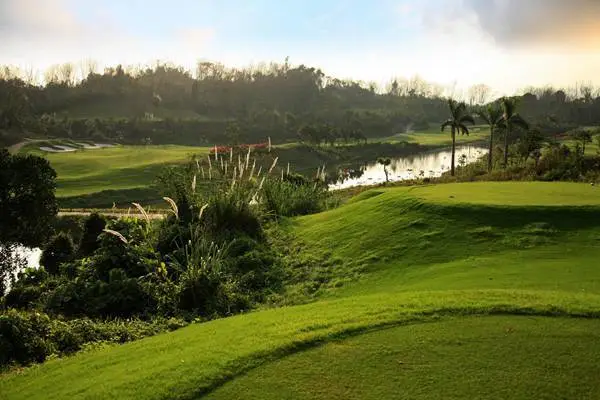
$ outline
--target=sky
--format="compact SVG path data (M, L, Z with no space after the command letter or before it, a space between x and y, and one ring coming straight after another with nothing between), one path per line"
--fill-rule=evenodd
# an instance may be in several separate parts
M157 60L174 62L192 69L198 60L218 61L232 67L288 59L291 64L302 64L319 67L329 76L375 82L382 85L394 77L408 78L416 75L442 85L463 88L480 83L488 84L499 94L510 94L528 86L571 86L578 82L588 82L600 85L600 23L600 0L220 0L0 0L0 63L42 70L53 64L93 59L101 65L124 65L151 64Z

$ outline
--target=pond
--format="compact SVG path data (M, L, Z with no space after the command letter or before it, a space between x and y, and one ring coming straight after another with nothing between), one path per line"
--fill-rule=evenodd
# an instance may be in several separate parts
M451 149L444 149L396 158L391 158L391 163L387 168L389 176L389 181L398 181L409 180L417 178L433 177L437 177L450 170ZM345 177L330 185L329 188L333 190L357 186L374 185L386 182L384 167L376 162L372 162L357 169L342 171ZM472 163L488 152L486 148L475 146L458 146L456 149L456 165Z
M25 259L25 267L39 268L41 252L42 253L41 249L37 248L30 248L22 246L18 246L13 252L13 257L15 254L19 257ZM10 279L8 279L3 283L7 285L7 288L10 288ZM14 272L16 273L20 272L20 269Z
M39 267L39 263L42 250L38 248L30 248L22 246L18 246L15 250L17 254L22 257L26 260L26 266L35 268Z

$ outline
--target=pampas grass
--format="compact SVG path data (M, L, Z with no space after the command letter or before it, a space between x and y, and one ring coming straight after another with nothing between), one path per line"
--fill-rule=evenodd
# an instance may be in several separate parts
M136 207L136 208L144 218L145 219L148 226L150 225L150 220L149 216L143 207L138 203L132 203L133 206Z
M103 232L110 234L116 237L123 242L123 243L128 244L128 240L120 233L116 231L109 229L105 229L107 228L103 229Z
M268 174L270 174L275 167L277 163L278 159L278 157L275 157L275 158L269 170L268 169Z
M176 219L179 219L179 214L177 205L174 200L169 197L163 197L163 198L170 206L171 207L170 211L175 215Z
M209 203L205 203L207 204L204 204L201 208L199 212L199 216L198 217L200 221L202 218L202 216L205 210L209 205Z

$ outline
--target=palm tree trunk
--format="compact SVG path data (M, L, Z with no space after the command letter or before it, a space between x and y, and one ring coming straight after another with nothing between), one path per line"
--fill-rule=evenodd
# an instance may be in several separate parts
M491 172L492 168L493 158L493 135L494 127L492 124L490 127L489 152L488 150L488 172Z
M451 136L452 134L452 141L451 160L451 176L455 176L455 129L456 128L452 127Z
M508 138L510 134L511 128L510 130L510 125L508 122L506 127L505 134L504 153L504 169L506 169L508 165Z

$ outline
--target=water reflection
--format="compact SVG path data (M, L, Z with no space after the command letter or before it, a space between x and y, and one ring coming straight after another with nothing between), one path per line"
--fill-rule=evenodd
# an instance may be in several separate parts
M39 267L39 263L42 250L38 248L29 248L20 246L15 249L18 256L23 257L26 262L26 266L35 268Z
M446 149L423 153L397 158L392 158L391 165L388 166L389 178L390 181L398 181L429 177L437 177L450 170L451 160L451 151ZM340 178L336 183L329 185L330 189L341 189L356 186L372 185L382 183L386 181L384 169L383 165L374 162L355 168L350 168L342 171ZM456 165L465 165L473 162L488 152L485 148L473 146L460 146L456 148Z

